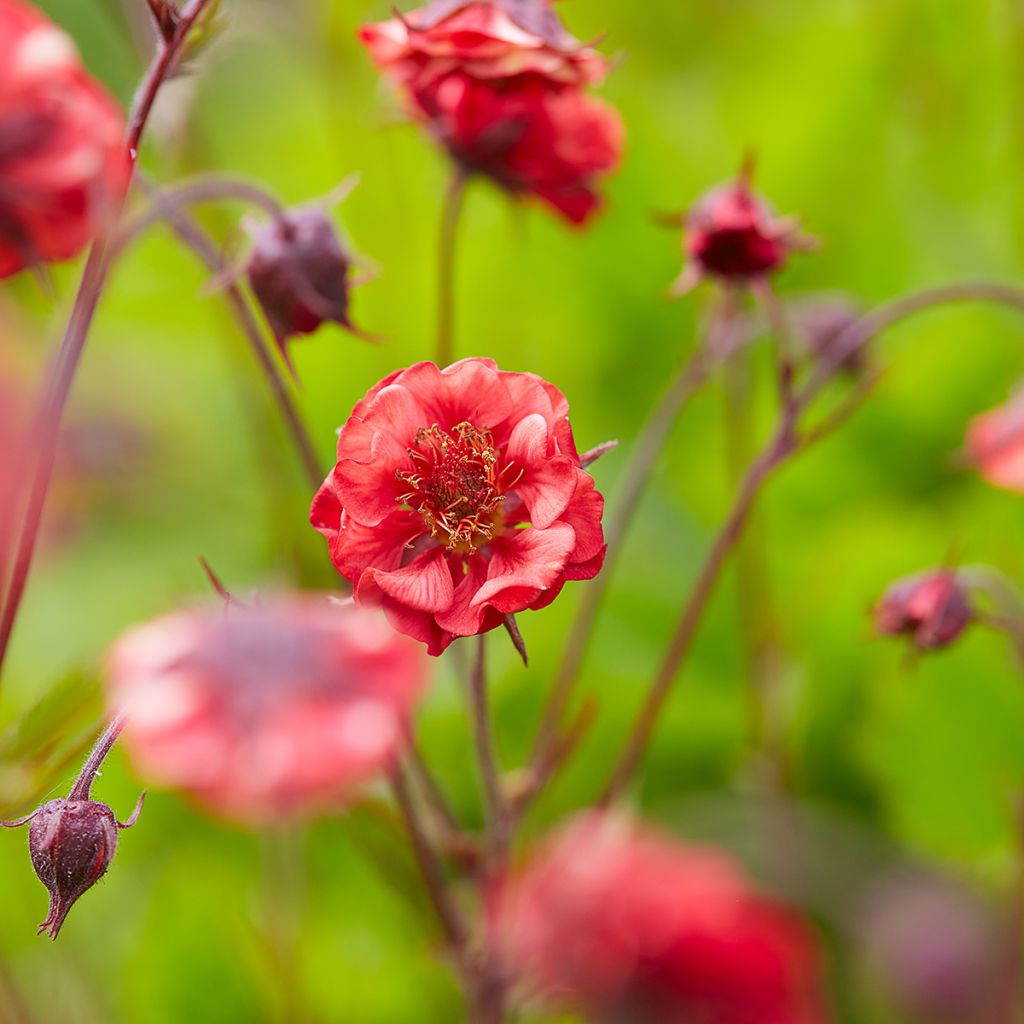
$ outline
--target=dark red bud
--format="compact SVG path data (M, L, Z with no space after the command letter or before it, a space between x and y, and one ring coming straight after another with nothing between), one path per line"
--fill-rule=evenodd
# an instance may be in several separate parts
M333 321L350 330L355 330L349 318L349 303L351 260L324 209L318 205L309 205L291 210L260 227L254 235L252 252L246 270L250 285L282 350L288 338L314 332L324 321Z
M946 570L936 570L898 581L888 589L874 610L875 626L880 635L905 635L910 637L915 646L922 650L931 650L947 646L955 641L975 617L966 591L953 572Z
M40 924L37 934L45 931L52 939L56 939L69 911L76 901L104 875L116 851L118 830L134 825L141 810L144 793L128 821L119 824L108 805L93 800L53 799L19 822L1 823L8 827L29 823L29 849L35 872L50 893L48 917Z

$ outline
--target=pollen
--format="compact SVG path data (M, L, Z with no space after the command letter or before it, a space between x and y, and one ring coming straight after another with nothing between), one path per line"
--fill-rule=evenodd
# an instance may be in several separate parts
M453 552L470 553L492 538L498 528L498 512L504 500L502 478L509 467L499 470L499 458L490 433L463 421L447 431L436 424L418 430L412 446L408 450L414 468L398 471L396 475L409 489L398 497L399 503L418 512L432 535Z

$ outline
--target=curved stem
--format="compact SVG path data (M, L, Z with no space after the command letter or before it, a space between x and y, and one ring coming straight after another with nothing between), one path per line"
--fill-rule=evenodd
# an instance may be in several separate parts
M557 744L559 725L580 672L599 609L627 534L651 474L671 430L688 401L704 383L729 350L729 325L735 312L737 297L732 291L724 291L708 332L707 339L684 364L675 380L667 388L642 427L619 489L618 499L605 524L606 555L601 573L583 589L555 679L547 697L531 758L534 766L547 762L553 746Z
M851 324L828 350L811 380L784 405L778 429L746 474L728 516L714 542L686 604L672 638L601 797L602 805L621 797L637 769L665 701L691 647L694 634L723 567L740 538L758 494L771 473L792 454L809 448L809 439L796 437L797 421L824 385L849 357L880 332L917 313L951 303L981 301L1000 304L1024 311L1024 290L1008 285L966 282L929 289L894 300ZM828 431L834 429L859 406L859 401L842 406L842 414L828 420ZM813 437L814 442L823 438L828 432L819 427Z
M111 211L111 222L92 244L43 404L37 461L31 483L23 525L0 619L0 676L30 570L53 469L61 420L113 258L112 239L121 216L125 197L122 193ZM191 31L212 0L193 0L181 11L178 29L171 41L161 43L136 95L128 119L126 133L126 149L133 170L140 140L159 89L169 76Z
M122 711L112 719L98 739L89 754L68 796L68 800L89 800L92 784L102 765L123 730L127 717Z
M117 236L118 252L129 245L152 225L162 220L175 221L175 215L182 214L189 205L230 200L260 207L275 219L285 215L285 209L269 191L256 184L228 176L217 174L197 177L163 188L155 198L153 206L124 224ZM146 188L147 193L152 197L154 193L152 188Z
M438 270L439 278L436 355L438 365L443 368L452 361L454 349L454 303L456 246L458 230L467 180L466 172L461 167L456 167L446 190L443 203L441 226Z
M315 491L323 483L324 473L312 439L296 405L284 376L274 358L273 352L241 288L237 283L230 281L224 287L225 299L240 327L266 379L311 486ZM165 205L166 194L146 184L144 188L153 199L155 216L149 222L165 218L175 233L216 276L223 269L219 250L209 235L192 220L173 200ZM126 233L122 237L125 245L132 236Z

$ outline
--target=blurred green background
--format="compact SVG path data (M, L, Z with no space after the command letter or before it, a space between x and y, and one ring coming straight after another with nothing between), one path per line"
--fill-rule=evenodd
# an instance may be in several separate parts
M608 209L586 232L571 231L541 208L514 205L485 182L471 188L459 243L456 351L542 374L568 393L580 449L617 437L623 444L593 469L610 502L649 405L693 346L708 291L671 305L663 294L679 267L678 238L654 222L734 173L747 147L758 155L757 184L781 212L798 214L823 247L795 258L778 282L784 295L844 289L868 305L911 288L962 278L1019 279L1024 258L1024 13L1011 0L648 0L577 0L558 6L572 31L617 58L602 95L622 111L629 134L624 166L607 185ZM953 871L1004 903L1014 870L1013 800L1024 782L1024 690L1012 650L1000 636L975 627L949 652L912 661L901 645L871 639L867 610L891 579L955 558L993 564L1024 582L1023 499L993 490L956 464L967 419L1004 399L1024 369L1024 322L1000 311L971 307L930 314L889 333L876 352L891 368L873 402L839 435L790 466L771 486L756 522L779 661L780 712L794 788L817 835L825 893L807 897L832 942L839 1020L898 1020L860 980L843 938L842 914L866 870L905 857ZM68 411L68 437L47 520L47 540L25 602L1 700L7 750L16 748L15 723L61 679L54 706L71 708L65 739L84 743L99 714L93 685L106 645L125 626L208 592L195 558L204 554L234 592L280 583L335 585L322 540L307 526L308 492L245 343L197 264L158 226L115 270ZM32 937L46 907L19 833L0 834L0 1015L4 1021L174 1023L185 1021L440 1022L460 1019L459 1003L405 854L364 813L266 837L223 827L168 793L152 793L139 827L125 835L109 877L77 906L56 945ZM195 72L163 95L142 162L156 182L217 168L261 181L290 203L321 196L354 171L362 182L337 215L353 245L378 271L354 296L355 322L387 339L375 347L332 327L292 346L302 406L328 469L337 426L376 379L433 352L437 233L446 162L417 128L407 124L354 38L361 21L388 16L387 0L225 0L226 30ZM527 823L534 835L594 796L654 669L730 492L722 389L716 380L681 417L617 569L582 676L601 713L578 758ZM751 741L736 577L725 577L645 763L637 803L679 834L750 846ZM521 765L582 584L572 584L549 610L520 616L532 662L525 672L500 635L492 643L499 746L506 767ZM90 67L127 104L146 57L143 0L47 0L41 5L76 37ZM40 368L56 343L77 276L73 265L57 272L55 300L26 275L0 289L0 333L19 366ZM444 663L420 715L427 753L467 821L480 817L460 690ZM0 813L31 809L11 802L65 791L77 768L73 759L36 790L13 763L0 768ZM140 786L116 753L95 793L124 817ZM768 429L773 409L763 344L749 401L756 430ZM233 235L242 209L226 205L203 214L221 238Z

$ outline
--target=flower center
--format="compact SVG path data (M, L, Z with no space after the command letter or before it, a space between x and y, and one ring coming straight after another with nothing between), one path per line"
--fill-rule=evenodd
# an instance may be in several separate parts
M413 462L413 469L397 471L396 477L410 488L396 499L402 504L420 513L426 526L450 551L469 554L492 538L497 529L496 513L505 496L500 493L500 477L504 474L497 469L498 454L489 431L478 429L468 422L461 422L448 431L435 424L428 428L420 428L408 452Z

